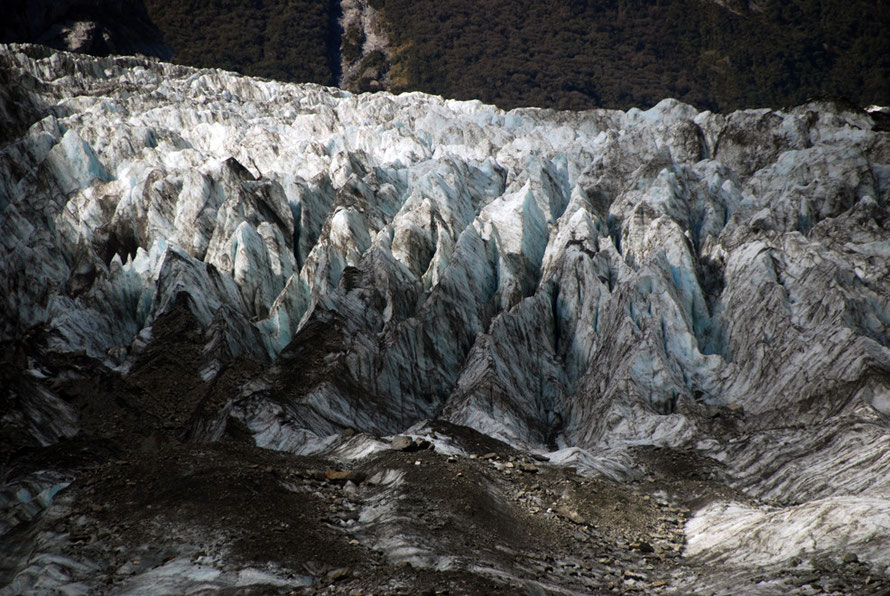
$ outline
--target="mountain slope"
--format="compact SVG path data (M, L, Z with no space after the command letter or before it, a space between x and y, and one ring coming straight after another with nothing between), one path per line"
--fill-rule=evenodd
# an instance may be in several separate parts
M503 107L534 106L568 109L651 107L664 97L673 97L701 108L724 112L752 106L787 107L815 97L843 97L860 106L890 104L890 10L885 3L798 0L794 2L673 0L663 1L616 0L562 4L527 2L519 8L503 0L484 1L320 0L240 2L199 0L108 2L80 0L61 3L10 3L0 41L36 42L99 55L143 53L198 67L214 67L285 81L341 85L350 90L424 91L458 99L477 99Z
M230 0L210 2L206 0L147 0L145 4L152 19L163 32L173 50L173 58L176 62L193 66L222 68L253 76L260 76L286 81L335 84L338 76L339 35L337 29L338 3L333 0L263 0L247 3Z
M161 33L149 17L144 3L140 0L5 0L2 4L3 21L0 25L0 43L19 42L40 43L55 48L97 55L120 54L140 54L169 60L172 54Z
M0 150L0 339L3 343L2 530L17 547L3 556L3 578L27 589L42 577L92 585L149 586L156 576L183 578L171 591L185 591L211 575L217 587L234 586L271 560L262 581L285 589L337 580L337 559L374 579L342 586L383 590L411 563L410 586L427 588L427 573L453 572L481 593L497 589L590 592L611 587L726 592L759 580L760 592L807 592L813 582L843 592L888 586L890 358L890 138L864 110L815 101L784 111L750 110L718 115L667 99L650 110L567 112L498 108L419 94L354 96L338 89L275 82L133 58L96 59L27 46L5 46L0 54L4 80L17 82L0 96L8 140ZM298 525L302 540L330 545L330 558L262 550L263 536L285 530ZM115 559L165 542L150 569ZM125 513L138 502L165 511L161 525ZM109 537L77 526L79 520L115 528ZM198 492L167 492L157 475ZM299 509L327 511L296 525ZM175 517L175 503L185 503L195 515Z
M820 95L844 96L863 106L889 103L890 8L884 3L833 1L704 2L700 0L576 2L570 3L526 2L519 8L507 0L466 1L379 0L371 3L379 6L393 40L393 90L420 90L460 99L478 98L505 108L534 105L569 109L650 107L664 97L674 97L702 108L724 111L756 106L789 106Z

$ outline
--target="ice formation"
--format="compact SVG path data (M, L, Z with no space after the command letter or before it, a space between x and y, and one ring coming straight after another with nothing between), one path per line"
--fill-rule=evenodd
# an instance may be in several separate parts
M231 419L247 425L258 445L301 453L325 448L325 438L347 428L388 436L435 417L470 427L594 474L634 478L633 449L646 446L691 448L728 466L728 484L757 499L799 503L792 509L747 511L728 502L709 506L688 524L690 556L709 557L726 565L767 565L807 552L864 545L864 558L890 568L890 232L890 134L876 130L870 115L828 103L714 114L668 99L648 110L567 112L495 107L414 93L357 95L318 86L285 84L131 58L90 58L9 45L0 51L0 66L20 82L0 98L0 332L6 342L41 328L52 351L82 353L122 372L151 338L152 324L182 300L206 334L204 380L211 380L238 355L272 364L244 386L201 431L210 439ZM14 413L44 442L70 435L64 406L46 389ZM788 539L806 526L810 539Z

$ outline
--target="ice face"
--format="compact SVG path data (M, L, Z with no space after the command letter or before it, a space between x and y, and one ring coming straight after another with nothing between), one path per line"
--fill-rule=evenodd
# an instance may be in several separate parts
M616 477L632 475L626 450L635 445L696 446L731 466L739 485L756 495L798 485L798 498L839 496L863 488L868 498L887 498L886 485L865 483L864 476L890 472L886 457L858 470L834 465L889 412L886 377L890 368L890 282L887 213L890 196L890 142L868 117L827 104L717 115L669 99L646 111L561 113L525 108L506 113L494 107L418 94L356 96L318 86L285 84L143 61L31 54L23 47L0 49L0 61L14 81L25 72L43 83L31 92L47 114L0 150L0 322L4 340L38 324L49 330L52 349L105 358L110 351L151 342L151 325L177 305L185 305L204 332L201 378L212 381L234 356L276 360L268 375L294 390L284 400L265 385L245 387L229 405L262 445L301 453L346 426L380 434L399 432L425 418L444 417L528 448L562 449L563 457ZM831 490L798 482L800 475L749 478L749 471L774 462L775 427L832 425L840 415L851 422L832 444L812 442L812 453L796 452L792 460L818 457L832 473ZM726 427L751 442L753 455L726 440ZM297 390L286 384L290 374L302 374ZM729 528L738 515L722 512Z

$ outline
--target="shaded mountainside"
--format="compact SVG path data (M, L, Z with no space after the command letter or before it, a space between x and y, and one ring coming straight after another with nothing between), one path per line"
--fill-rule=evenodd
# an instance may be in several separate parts
M174 61L191 66L222 68L253 76L260 76L284 81L305 82L335 85L339 74L339 49L340 37L338 28L339 2L335 0L258 0L250 2L235 0L145 0L150 16L161 29L174 52Z
M606 591L745 594L884 593L890 584L890 138L869 113L848 104L814 101L783 110L758 109L716 114L668 98L647 111L512 109L416 93L355 95L327 86L290 84L132 57L92 57L15 44L0 51L0 302L0 586L0 595L37 591L152 593L252 587L262 592L421 593L440 587L455 593L595 593Z
M755 106L789 106L818 95L844 96L861 105L890 104L890 3L865 0L782 0L711 2L699 0L609 0L556 3L538 0L518 4L509 0L373 0L387 21L395 49L393 59L393 90L419 90L462 99L478 98L504 107L535 106L580 109L602 106L620 108L652 106L664 97L674 97L702 108L724 111Z
M174 50L176 62L197 66L214 66L288 81L330 84L340 81L340 55L348 62L361 55L356 75L344 82L351 91L365 91L382 87L395 91L417 90L459 99L477 99L503 107L534 106L568 109L650 107L666 96L703 108L721 111L757 106L790 106L816 96L845 97L862 106L890 102L890 4L865 0L793 1L615 0L555 3L537 0L517 4L509 0L375 0L349 3L381 18L338 24L340 3L327 0L264 0L249 4L218 0L147 0L149 11ZM373 44L380 32L355 27L384 27L389 38L388 48Z
M725 0L607 0L567 2L492 0L258 0L247 3L230 0L154 0L138 1L70 0L60 3L6 0L3 12L14 16L3 25L3 41L31 41L95 54L140 53L170 57L138 40L158 26L177 63L200 67L215 67L285 81L341 85L351 91L421 91L458 99L479 99L506 109L523 105L567 109L650 107L665 97L673 97L701 108L724 112L747 107L787 107L815 97L844 97L861 106L890 104L890 3L867 0Z
M0 43L19 42L39 43L55 48L102 56L110 54L140 54L169 60L172 54L160 31L150 19L142 0L1 0L0 7L2 18L0 25Z

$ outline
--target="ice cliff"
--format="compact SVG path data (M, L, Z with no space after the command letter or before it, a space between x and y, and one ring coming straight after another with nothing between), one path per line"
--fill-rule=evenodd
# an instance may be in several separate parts
M568 112L513 110L413 93L356 95L318 86L285 84L131 58L90 58L14 44L0 49L0 66L7 82L0 94L0 335L7 345L38 331L49 353L78 353L121 375L153 339L153 324L178 305L187 307L203 331L202 377L210 383L238 357L269 363L196 424L195 437L212 440L237 421L261 447L310 453L345 428L386 436L436 417L469 427L590 473L632 480L640 447L692 449L725 465L727 485L783 510L711 504L689 523L689 555L726 564L767 564L807 550L860 547L859 557L890 567L890 134L877 130L870 115L827 102L714 115L668 99L648 110ZM28 420L30 437L47 444L77 431L49 386L3 420ZM767 545L755 552L742 547L753 535ZM786 539L809 527L811 542Z

